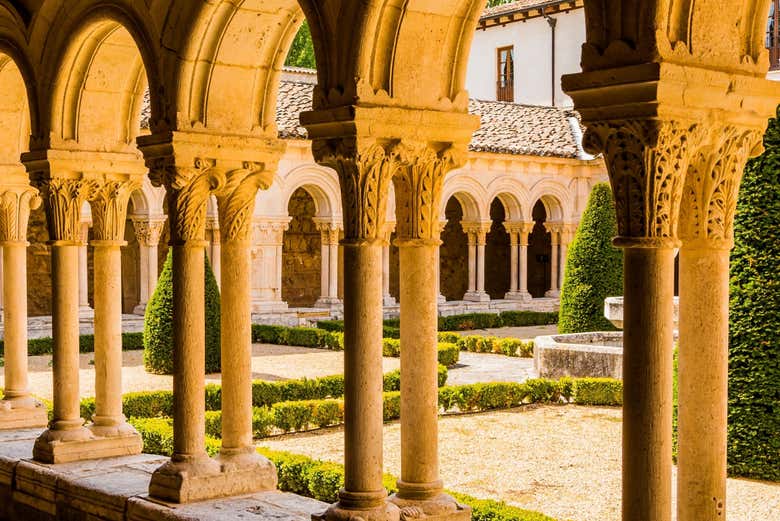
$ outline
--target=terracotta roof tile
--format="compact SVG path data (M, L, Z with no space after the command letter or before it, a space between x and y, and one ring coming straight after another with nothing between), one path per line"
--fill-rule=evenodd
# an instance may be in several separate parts
M487 18L524 9L529 9L549 4L555 4L556 2L549 0L515 0L515 1L487 8L482 13L481 18Z

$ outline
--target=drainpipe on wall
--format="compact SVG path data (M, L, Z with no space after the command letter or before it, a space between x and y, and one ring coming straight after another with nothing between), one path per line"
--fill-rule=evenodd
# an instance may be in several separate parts
M556 88L556 53L555 49L556 41L556 31L557 19L552 17L548 13L543 13L544 18L546 19L551 29L551 106L556 106L555 98Z

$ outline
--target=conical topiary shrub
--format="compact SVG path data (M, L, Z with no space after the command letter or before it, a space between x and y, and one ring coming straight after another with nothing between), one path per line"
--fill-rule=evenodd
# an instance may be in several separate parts
M612 240L617 234L617 226L614 202L611 190L607 183L600 183L593 187L588 204L569 250L561 296L558 329L561 334L594 331L610 331L616 329L604 316L604 301L606 297L622 295L623 289L623 269L622 252L612 245Z
M148 304L145 312L143 342L144 346L144 366L147 371L156 374L173 374L173 324L172 253L170 249L153 295ZM205 357L206 373L214 373L221 371L220 356L220 299L218 286L207 257L205 263L205 315L206 353Z
M730 474L765 480L780 481L780 241L777 234L780 226L780 119L771 119L764 138L765 152L747 165L740 191L734 225L735 246L731 255L730 284L728 443L728 465Z

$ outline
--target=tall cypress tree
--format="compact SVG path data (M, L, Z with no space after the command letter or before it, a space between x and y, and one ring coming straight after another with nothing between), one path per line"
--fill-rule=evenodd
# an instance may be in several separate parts
M730 474L780 481L780 120L772 119L764 139L765 153L748 163L740 191L734 228L735 246L731 257L729 363L728 461Z
M611 190L607 183L600 183L593 187L588 204L569 250L566 267L566 273L562 288L558 328L560 333L575 333L591 331L608 331L616 329L604 316L604 301L606 297L622 295L623 289L623 268L622 253L612 245L612 240L617 234L617 226L615 208Z

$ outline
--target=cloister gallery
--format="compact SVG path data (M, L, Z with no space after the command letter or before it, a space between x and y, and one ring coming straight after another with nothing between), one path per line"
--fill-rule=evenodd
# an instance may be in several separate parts
M321 241L321 281L290 299L294 305L330 304L339 297L336 265L343 264L343 313L345 324L345 487L323 519L469 518L469 510L444 493L438 472L436 319L439 296L438 262L458 226L466 233L467 271L441 280L459 280L460 287L442 288L448 298L519 300L555 294L567 238L593 182L603 178L603 166L576 149L559 156L479 148L479 117L470 113L464 83L466 59L484 1L193 0L1 0L0 7L2 70L0 239L3 249L5 387L0 422L5 429L42 428L28 460L22 441L0 443L0 492L4 517L92 519L94 505L114 501L116 518L159 519L186 515L174 505L276 488L276 470L254 450L251 425L250 312L282 304L281 232L304 213L328 239ZM726 373L728 310L728 259L737 191L745 161L760 151L763 132L780 99L780 86L765 79L769 62L763 39L770 0L594 0L585 3L587 40L582 50L582 72L562 79L585 128L586 152L602 155L614 190L625 265L623 459L623 520L667 521L671 519L672 298L675 249L680 251L680 414L677 520L721 520L725 495ZM173 261L174 331L174 446L172 458L158 468L118 471L98 498L58 477L69 462L106 458L103 473L109 473L118 458L141 452L140 438L121 413L121 313L147 299L157 260L153 250L165 212ZM388 243L392 232L397 247L403 379L401 391L402 469L398 493L388 499L382 483L382 314L390 284ZM50 421L27 387L27 249L50 254L51 293L30 287L41 312L51 312L53 323L53 417ZM220 271L222 308L222 450L210 459L204 450L204 257L208 248ZM79 321L85 256L92 259L95 336L96 411L91 424L80 419L78 384ZM281 114L293 83L280 81L286 52L304 16L310 25L319 69L311 98ZM125 224L129 213L141 245L138 302L123 302L123 244L132 233ZM509 283L488 284L483 270L487 238L503 225ZM528 235L544 235L539 225L550 231L548 278L531 284ZM40 204L48 226L28 247L28 218ZM128 497L123 485L148 482L148 496ZM561 112L554 116L569 134L580 130ZM148 130L140 127L146 91L149 105ZM471 106L486 122L491 108ZM491 124L498 130L510 117L496 117ZM525 181L497 173L526 172ZM306 208L290 216L290 206Z

